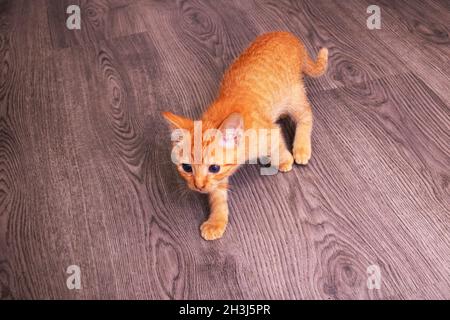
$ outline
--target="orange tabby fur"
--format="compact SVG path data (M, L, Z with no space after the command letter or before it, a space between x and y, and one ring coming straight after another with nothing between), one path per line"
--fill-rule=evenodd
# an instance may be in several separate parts
M298 164L306 165L311 157L311 134L313 117L303 84L302 74L316 77L324 73L327 65L328 51L325 47L320 50L316 61L311 60L300 40L288 32L273 32L259 36L231 66L225 74L221 85L219 95L206 111L201 118L203 132L210 128L227 129L269 129L278 128L276 121L283 115L289 115L297 124L292 154L287 148L281 136L278 144L269 148L279 148L279 170L283 172L291 171L294 160ZM239 167L238 163L215 163L221 166L218 173L208 173L209 163L207 157L211 155L211 149L223 148L217 141L205 139L202 143L202 163L192 165L193 173L184 172L180 164L177 168L180 174L186 180L189 188L208 194L211 208L210 217L201 225L201 234L204 239L209 240L220 238L224 233L228 220L227 190L229 177ZM164 111L163 116L171 123L172 127L189 130L193 135L193 121ZM253 146L245 146L246 157ZM234 147L236 154L240 153L237 141ZM193 163L192 159L184 160Z

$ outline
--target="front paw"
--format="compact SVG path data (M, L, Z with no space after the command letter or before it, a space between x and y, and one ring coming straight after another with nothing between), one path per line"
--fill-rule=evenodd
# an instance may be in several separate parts
M280 160L279 168L278 166L279 171L284 172L289 172L292 168L292 167L294 160L293 156L289 153L281 162Z
M206 240L213 240L218 239L222 237L227 225L226 221L215 220L211 221L207 220L200 226L201 236Z

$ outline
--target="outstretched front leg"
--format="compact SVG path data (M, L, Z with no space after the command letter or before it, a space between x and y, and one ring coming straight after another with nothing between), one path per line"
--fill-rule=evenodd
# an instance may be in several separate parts
M211 211L209 218L202 224L200 228L202 237L206 240L213 240L218 239L222 237L228 223L228 213L229 213L227 201L227 184L222 184L215 189L209 193L209 200Z

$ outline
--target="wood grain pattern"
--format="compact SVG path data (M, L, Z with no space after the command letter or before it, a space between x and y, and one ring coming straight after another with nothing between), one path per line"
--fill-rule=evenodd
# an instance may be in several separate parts
M128 35L145 31L144 17L139 10L138 1L128 0L98 0L94 1L86 0L47 0L47 8L49 19L49 27L52 44L55 49L76 46L85 46L90 44L94 44L98 41ZM66 19L70 15L66 14L66 9L71 5L79 5L81 13L81 30L70 30L66 28Z
M450 86L449 81L450 63L448 57L450 50L449 28L446 23L450 17L448 11L444 7L429 5L425 2L419 3L415 1L413 3L405 1L366 1L357 3L349 8L349 3L342 2L342 9L351 14L357 20L364 24L365 18L358 14L370 4L376 4L383 8L382 20L384 27L371 34L389 48L391 52L405 64L407 69L415 72L422 80L427 82L440 97L446 101L450 101Z
M72 298L82 299L450 299L450 219L449 204L450 128L448 53L448 4L444 1L382 1L382 30L371 31L365 27L367 1L235 1L23 0L0 0L0 299ZM186 191L170 160L169 132L159 114L163 109L197 118L215 96L223 72L238 54L261 32L286 29L302 38L312 56L323 46L330 48L330 67L325 77L306 80L315 119L312 160L307 167L296 166L291 173L260 177L258 165L246 165L231 179L230 225L224 238L214 242L202 241L198 229L208 212L207 200L201 195ZM65 29L66 6L79 3L82 11L82 30L72 31ZM82 267L82 290L67 290L65 269L72 264ZM382 275L382 290L368 290L366 268L373 264L379 265ZM291 142L293 134L292 122L282 121Z

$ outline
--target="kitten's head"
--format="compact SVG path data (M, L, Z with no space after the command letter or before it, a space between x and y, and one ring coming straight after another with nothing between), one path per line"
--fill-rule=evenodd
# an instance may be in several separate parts
M203 193L207 193L217 188L227 188L228 177L239 167L242 152L241 141L243 134L243 121L242 116L238 113L232 113L224 120L219 124L191 120L174 114L169 112L163 112L163 115L169 123L172 130L172 140L173 144L172 153L172 161L176 164L178 172L185 181L190 189Z

